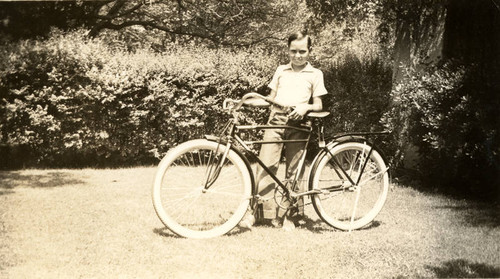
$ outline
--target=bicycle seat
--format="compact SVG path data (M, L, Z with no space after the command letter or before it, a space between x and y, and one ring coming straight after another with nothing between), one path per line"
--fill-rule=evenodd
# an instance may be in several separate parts
M331 112L323 111L321 112L309 112L306 116L308 117L323 118L329 115L330 113Z

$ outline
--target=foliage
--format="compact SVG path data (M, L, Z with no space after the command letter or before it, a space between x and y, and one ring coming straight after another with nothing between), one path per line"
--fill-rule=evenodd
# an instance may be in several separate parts
M33 38L39 36L45 37L50 31L50 29L56 27L63 30L68 30L83 26L90 26L94 24L95 20L92 15L94 10L100 5L94 1L0 1L0 36L3 39L20 39Z
M95 36L105 29L119 30L131 26L141 26L147 29L159 30L164 33L165 37L173 41L184 43L193 41L206 42L216 46L226 45L237 46L245 46L254 45L266 40L282 40L287 32L301 27L302 19L306 10L302 0L287 1L277 0L270 1L264 0L253 1L241 0L213 0L191 1L187 0L169 1L142 1L114 0L105 2L96 10L97 24L93 26L90 35Z
M47 41L26 40L5 45L1 54L0 93L1 133L0 139L3 144L29 146L36 161L26 163L67 166L150 163L154 153L161 153L181 141L199 137L214 130L222 119L221 105L223 97L240 97L243 92L262 89L272 74L277 62L261 53L241 52L235 53L228 50L212 50L201 47L175 48L164 54L156 54L146 50L129 53L118 46L110 47L100 39L87 40L84 30L66 34L55 31Z
M366 61L383 58L389 63L392 47L392 34L388 33L392 24L387 24L388 20L383 16L387 8L384 1L375 0L365 1L351 1L337 0L333 1L317 0L307 0L306 2L311 13L306 24L311 33L314 33L317 39L315 48L318 52L323 54L321 60L327 59L335 63L341 63L345 56L355 56L359 59Z
M390 103L391 79L391 67L378 59L368 60L359 60L354 54L346 57L342 64L331 64L325 70L325 84L333 98L331 99L325 99L325 107L331 112L332 118L327 126L327 130L332 133L360 131L380 131L384 129L379 122L382 116L386 111Z
M33 38L37 36L47 36L52 27L69 30L83 26L90 28L89 36L94 37L106 30L119 30L130 34L132 38L144 41L144 34L154 33L149 39L180 43L204 43L214 46L250 46L263 43L269 47L277 42L283 40L288 32L300 29L308 13L307 8L303 0L284 1L280 0L266 1L228 0L220 1L210 0L194 1L186 0L168 1L156 0L152 1L134 0L112 0L110 1L65 1L30 3L22 2L0 3L0 34L16 39L23 38Z
M416 146L419 151L419 162L418 169L421 173L423 180L428 186L439 187L450 192L473 195L477 197L494 198L497 191L500 157L500 142L498 132L500 120L496 111L500 104L499 94L492 94L492 84L485 83L481 71L476 68L466 68L451 62L420 74L415 71L408 71L403 82L397 85L391 94L395 104L390 112L386 114L384 121L387 127L393 130L395 138L396 156L402 156L405 148L410 144Z
M225 97L240 98L245 92L254 91L267 94L267 85L277 65L284 62L281 56L271 52L256 49L248 50L211 49L199 46L178 46L171 44L168 52L160 54L148 48L136 47L133 51L117 37L88 39L84 30L66 33L55 30L47 41L26 40L4 45L1 55L3 63L0 75L0 112L5 116L0 123L0 142L9 146L19 146L26 154L29 150L32 161L26 161L26 155L21 158L26 165L75 166L105 166L148 163L177 143L215 132L225 118L220 106ZM345 60L345 64L328 64L320 65L324 72L326 85L331 94L325 100L333 115L328 128L337 132L367 129L376 125L387 102L390 82L390 71L378 60L367 62L352 57ZM258 111L248 115L246 121L252 123L265 121L266 111Z

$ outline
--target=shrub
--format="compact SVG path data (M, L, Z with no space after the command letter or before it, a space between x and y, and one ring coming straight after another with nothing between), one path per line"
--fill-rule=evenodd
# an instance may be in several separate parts
M212 132L222 119L220 104L225 97L237 97L248 91L261 90L270 78L276 64L271 57L245 52L234 53L229 50L213 50L200 47L182 48L172 48L169 53L159 54L146 50L130 53L119 46L111 47L101 39L88 40L84 30L75 32L64 33L55 30L48 39L43 41L27 40L4 45L1 52L0 93L2 119L0 123L2 143L12 146L18 145L27 146L32 151L33 161L24 163L28 165L73 166L103 166L146 163L152 162L154 153L163 153L178 142L198 137L208 132Z
M100 166L118 166L156 163L155 155L159 155L181 142L213 133L226 118L221 109L222 100L227 97L238 98L250 90L267 94L267 86L277 65L284 62L283 57L265 50L246 50L212 49L200 46L170 46L167 53L157 53L147 48L138 48L133 51L115 37L88 39L85 30L64 33L56 30L45 40L25 40L12 43L3 43L0 54L0 112L4 116L0 121L0 143L11 147L11 158L10 165L65 167ZM326 127L333 132L375 129L382 129L378 123L381 115L388 102L390 83L390 69L377 59L364 62L349 56L343 64L321 66L329 94L325 102L333 114ZM266 120L267 110L259 110L249 114L246 121L252 123L261 123Z
M348 56L339 64L335 64L327 66L324 71L325 79L325 84L331 95L331 99L325 100L325 107L331 111L332 117L327 126L327 130L333 134L343 132L366 131L381 131L385 128L380 124L380 119L387 110L390 104L391 80L391 68L380 60L376 59L361 60L353 56Z
M457 194L473 195L477 197L495 198L498 191L498 184L500 144L498 135L499 119L497 112L499 105L498 91L494 92L494 85L485 82L485 77L478 68L460 66L455 63L449 63L419 74L414 71L408 71L405 81L396 86L392 93L395 104L384 120L388 128L394 130L395 144L398 148L399 160L404 155L402 151L409 143L418 148L419 162L417 169L421 174L423 182L428 186Z

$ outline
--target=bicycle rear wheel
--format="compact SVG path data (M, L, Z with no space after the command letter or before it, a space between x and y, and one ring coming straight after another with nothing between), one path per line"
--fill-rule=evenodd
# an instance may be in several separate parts
M386 200L389 186L389 178L386 165L380 154L375 150L370 151L371 147L365 143L355 142L347 142L336 145L328 152L323 153L313 171L308 190L318 189L322 192L312 196L312 202L315 210L322 220L331 226L341 230L352 230L361 228L369 224L381 210Z
M153 188L153 205L158 216L165 226L178 235L189 238L208 238L223 235L235 227L242 219L248 207L252 192L251 178L245 163L239 155L233 150L226 151L227 146L206 140L192 140L179 145L170 151L160 162L155 178Z

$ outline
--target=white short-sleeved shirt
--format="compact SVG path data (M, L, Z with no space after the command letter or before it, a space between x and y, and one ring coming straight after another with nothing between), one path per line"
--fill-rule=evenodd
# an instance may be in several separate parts
M276 94L275 101L286 106L294 106L305 103L309 103L311 97L318 97L327 94L327 91L324 85L323 74L321 70L315 68L309 63L299 72L295 72L292 68L291 63L284 65L279 65L268 87L277 92Z

